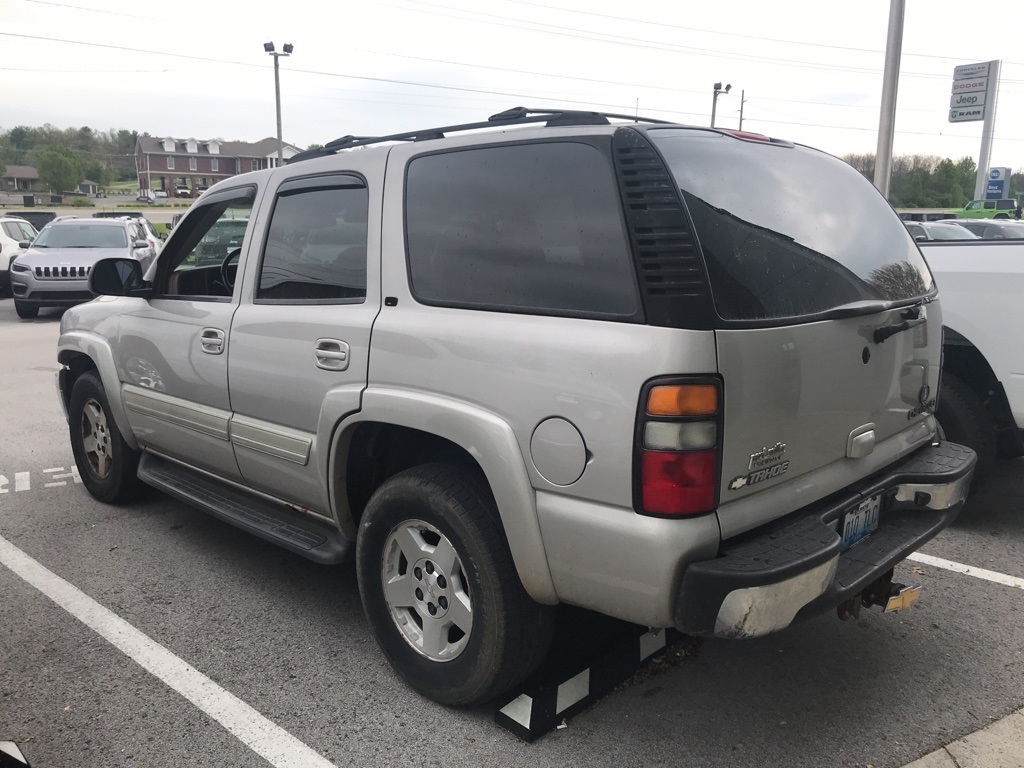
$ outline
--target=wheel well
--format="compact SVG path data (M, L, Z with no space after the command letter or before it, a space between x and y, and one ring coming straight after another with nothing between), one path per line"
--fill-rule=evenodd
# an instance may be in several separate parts
M366 505L373 493L384 481L403 470L426 463L441 462L456 464L478 474L489 489L486 477L479 464L466 449L449 440L427 432L401 426L373 422L358 424L350 442L344 471L346 480L347 498L353 525L356 526Z
M58 357L59 362L67 368L67 372L64 376L64 386L61 393L64 400L65 410L69 407L70 396L76 380L83 374L89 371L97 371L96 363L88 355L81 353L65 352Z
M966 338L950 328L944 328L945 340L943 350L943 372L950 373L962 381L976 393L996 423L996 431L1000 434L1001 450L1008 455L1018 455L1024 451L1003 386L982 353Z

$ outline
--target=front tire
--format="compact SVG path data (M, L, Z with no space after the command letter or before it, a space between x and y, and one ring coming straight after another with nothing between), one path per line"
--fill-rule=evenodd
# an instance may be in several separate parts
M946 439L972 448L978 456L975 478L982 478L992 469L997 455L997 438L994 419L978 395L963 381L954 375L944 371L942 375L941 390L936 415Z
M15 310L19 318L24 319L33 319L37 317L39 312L39 308L34 306L25 305L15 300L14 302Z
M486 702L523 681L540 663L550 643L553 626L553 608L536 603L526 593L518 577L490 491L479 476L456 465L430 464L403 471L384 482L372 496L361 519L357 545L357 569L363 606L382 651L408 684L429 698L446 705L465 706Z
M147 488L136 476L141 453L131 449L125 442L113 419L106 394L101 381L95 372L87 372L78 377L73 386L68 409L71 445L81 479L90 494L100 501L117 504L132 501L144 495Z

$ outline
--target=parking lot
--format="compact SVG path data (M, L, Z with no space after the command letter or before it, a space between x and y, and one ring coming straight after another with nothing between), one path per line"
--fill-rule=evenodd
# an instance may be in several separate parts
M45 309L37 320L19 322L10 298L0 299L4 439L0 443L0 589L0 740L16 740L34 766L311 765L515 765L900 766L1024 706L1024 588L1024 462L1003 462L986 485L976 490L958 521L922 551L931 556L1010 577L1000 582L917 561L898 567L896 580L924 585L923 597L904 614L883 616L876 608L847 623L825 615L758 641L704 641L681 663L662 662L532 745L521 742L494 723L492 709L450 710L420 697L403 684L378 651L360 606L353 566L318 567L157 493L141 503L118 509L95 502L78 482L53 380L59 312Z

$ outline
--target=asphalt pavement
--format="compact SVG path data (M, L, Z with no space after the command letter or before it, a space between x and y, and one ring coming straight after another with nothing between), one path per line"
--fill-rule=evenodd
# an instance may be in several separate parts
M1024 559L1024 462L1002 462L987 485L975 491L959 521L922 550L933 557L1006 576L1006 583L916 561L897 567L896 580L925 587L920 600L899 616L866 609L854 622L823 615L762 639L701 642L687 658L660 663L531 745L495 725L491 709L448 710L415 694L394 674L377 648L362 612L352 566L318 567L157 493L137 504L117 508L93 501L75 477L67 430L53 384L59 312L44 310L35 321L18 321L10 299L0 299L0 412L5 435L0 442L0 740L15 740L34 766L155 766L428 765L563 766L567 765L834 766L999 768L1024 765L1024 629L1022 625Z

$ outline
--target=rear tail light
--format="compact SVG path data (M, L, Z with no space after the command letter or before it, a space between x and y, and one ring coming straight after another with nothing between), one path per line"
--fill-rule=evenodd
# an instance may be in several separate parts
M721 435L721 384L715 379L701 377L654 381L644 387L638 412L634 482L634 506L639 513L656 516L691 516L713 511L716 506L719 481L719 451Z

